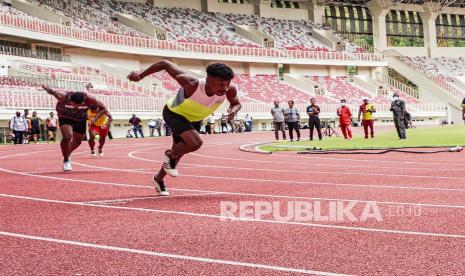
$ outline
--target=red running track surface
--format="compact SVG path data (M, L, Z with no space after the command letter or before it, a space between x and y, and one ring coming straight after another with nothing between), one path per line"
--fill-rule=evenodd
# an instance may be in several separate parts
M157 197L151 182L152 172L161 165L162 153L171 144L170 137L110 141L105 148L105 158L91 158L86 144L82 145L72 157L74 172L62 173L59 144L49 144L0 147L0 211L2 215L0 227L0 275L292 275L296 274L417 275L463 275L465 271L465 166L463 153L447 153L420 155L397 153L375 156L330 155L314 156L285 153L265 155L242 152L238 148L243 144L271 139L272 133L204 136L204 148L183 158L179 167L181 177L165 179L173 196ZM323 210L332 202L354 203L353 214L360 218L368 201L377 206L383 220L370 219L363 221L298 221L295 217L283 222L270 215L233 221L221 219L220 203L225 201L238 202L266 202L278 204L282 215L286 215L288 203L296 201L320 202Z

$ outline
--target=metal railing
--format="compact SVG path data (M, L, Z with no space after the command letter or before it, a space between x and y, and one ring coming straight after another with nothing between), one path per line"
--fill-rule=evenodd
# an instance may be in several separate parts
M404 93L408 95L417 99L419 99L419 91L395 79L387 75L382 75L382 81L392 87L394 87Z
M38 51L30 49L27 49L15 47L10 46L0 45L0 54L7 55L19 56L24 57L39 59L49 60L65 62L70 62L71 59L70 56L61 55L57 54Z
M18 28L41 33L53 35L61 37L87 41L142 48L147 48L178 52L192 52L204 54L226 55L233 56L247 56L267 58L306 59L317 60L332 60L355 61L365 61L382 62L386 60L382 54L362 53L326 52L318 51L311 51L289 50L252 47L243 47L220 45L200 44L159 40L151 38L127 36L94 31L52 23L37 19L8 14L0 14L0 24L9 27Z
M56 99L52 96L48 95L45 91L33 91L26 89L15 89L13 90L6 90L0 91L0 108L19 109L29 108L30 109L54 109L56 104ZM98 99L102 101L110 110L114 111L125 112L143 111L152 112L161 111L166 103L166 100L153 97L123 96L116 96L94 95ZM437 103L424 103L420 104L408 104L406 109L419 113L445 113L447 109L445 104ZM269 114L271 118L270 110L273 104L255 103L243 103L241 113L260 114ZM321 104L320 107L323 115L330 115L336 117L336 112L340 105L336 104ZM378 113L386 113L390 112L391 104L375 104ZM303 111L306 110L307 104L296 104L296 108L302 112L302 118L307 118ZM228 104L224 104L214 113L225 113L228 107ZM359 105L350 104L349 107L355 115L358 110Z

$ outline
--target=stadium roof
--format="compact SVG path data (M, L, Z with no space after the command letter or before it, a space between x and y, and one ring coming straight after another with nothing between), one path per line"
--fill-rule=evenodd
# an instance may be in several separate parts
M387 4L393 4L402 3L407 4L428 5L438 5L438 3L440 7L465 7L465 0L382 0ZM370 0L295 0L293 1L306 2L311 2L321 4L347 5L352 5L365 6ZM390 5L385 5L388 6Z

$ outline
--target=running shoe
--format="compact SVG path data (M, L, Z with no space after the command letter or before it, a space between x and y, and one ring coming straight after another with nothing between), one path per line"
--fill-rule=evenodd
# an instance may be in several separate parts
M158 193L162 196L169 196L170 194L168 190L167 190L163 180L161 181L157 181L156 179L157 175L156 173L153 177L153 183L155 184L155 188Z
M169 175L173 177L177 177L179 174L177 169L176 168L177 162L176 160L171 158L167 155L167 151L165 151L165 158L163 166L163 170Z
M91 152L91 157L96 157L97 155L95 151L93 149Z
M102 148L101 150L100 148L98 153L100 157L103 157L104 156Z
M72 165L71 161L65 161L63 164L63 171L72 171Z

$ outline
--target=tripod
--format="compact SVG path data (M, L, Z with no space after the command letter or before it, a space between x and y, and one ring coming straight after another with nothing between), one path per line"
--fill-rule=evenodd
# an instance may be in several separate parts
M333 128L331 126L328 122L326 125L326 127L324 131L322 136L332 137L333 136L340 137L340 136L337 131Z

